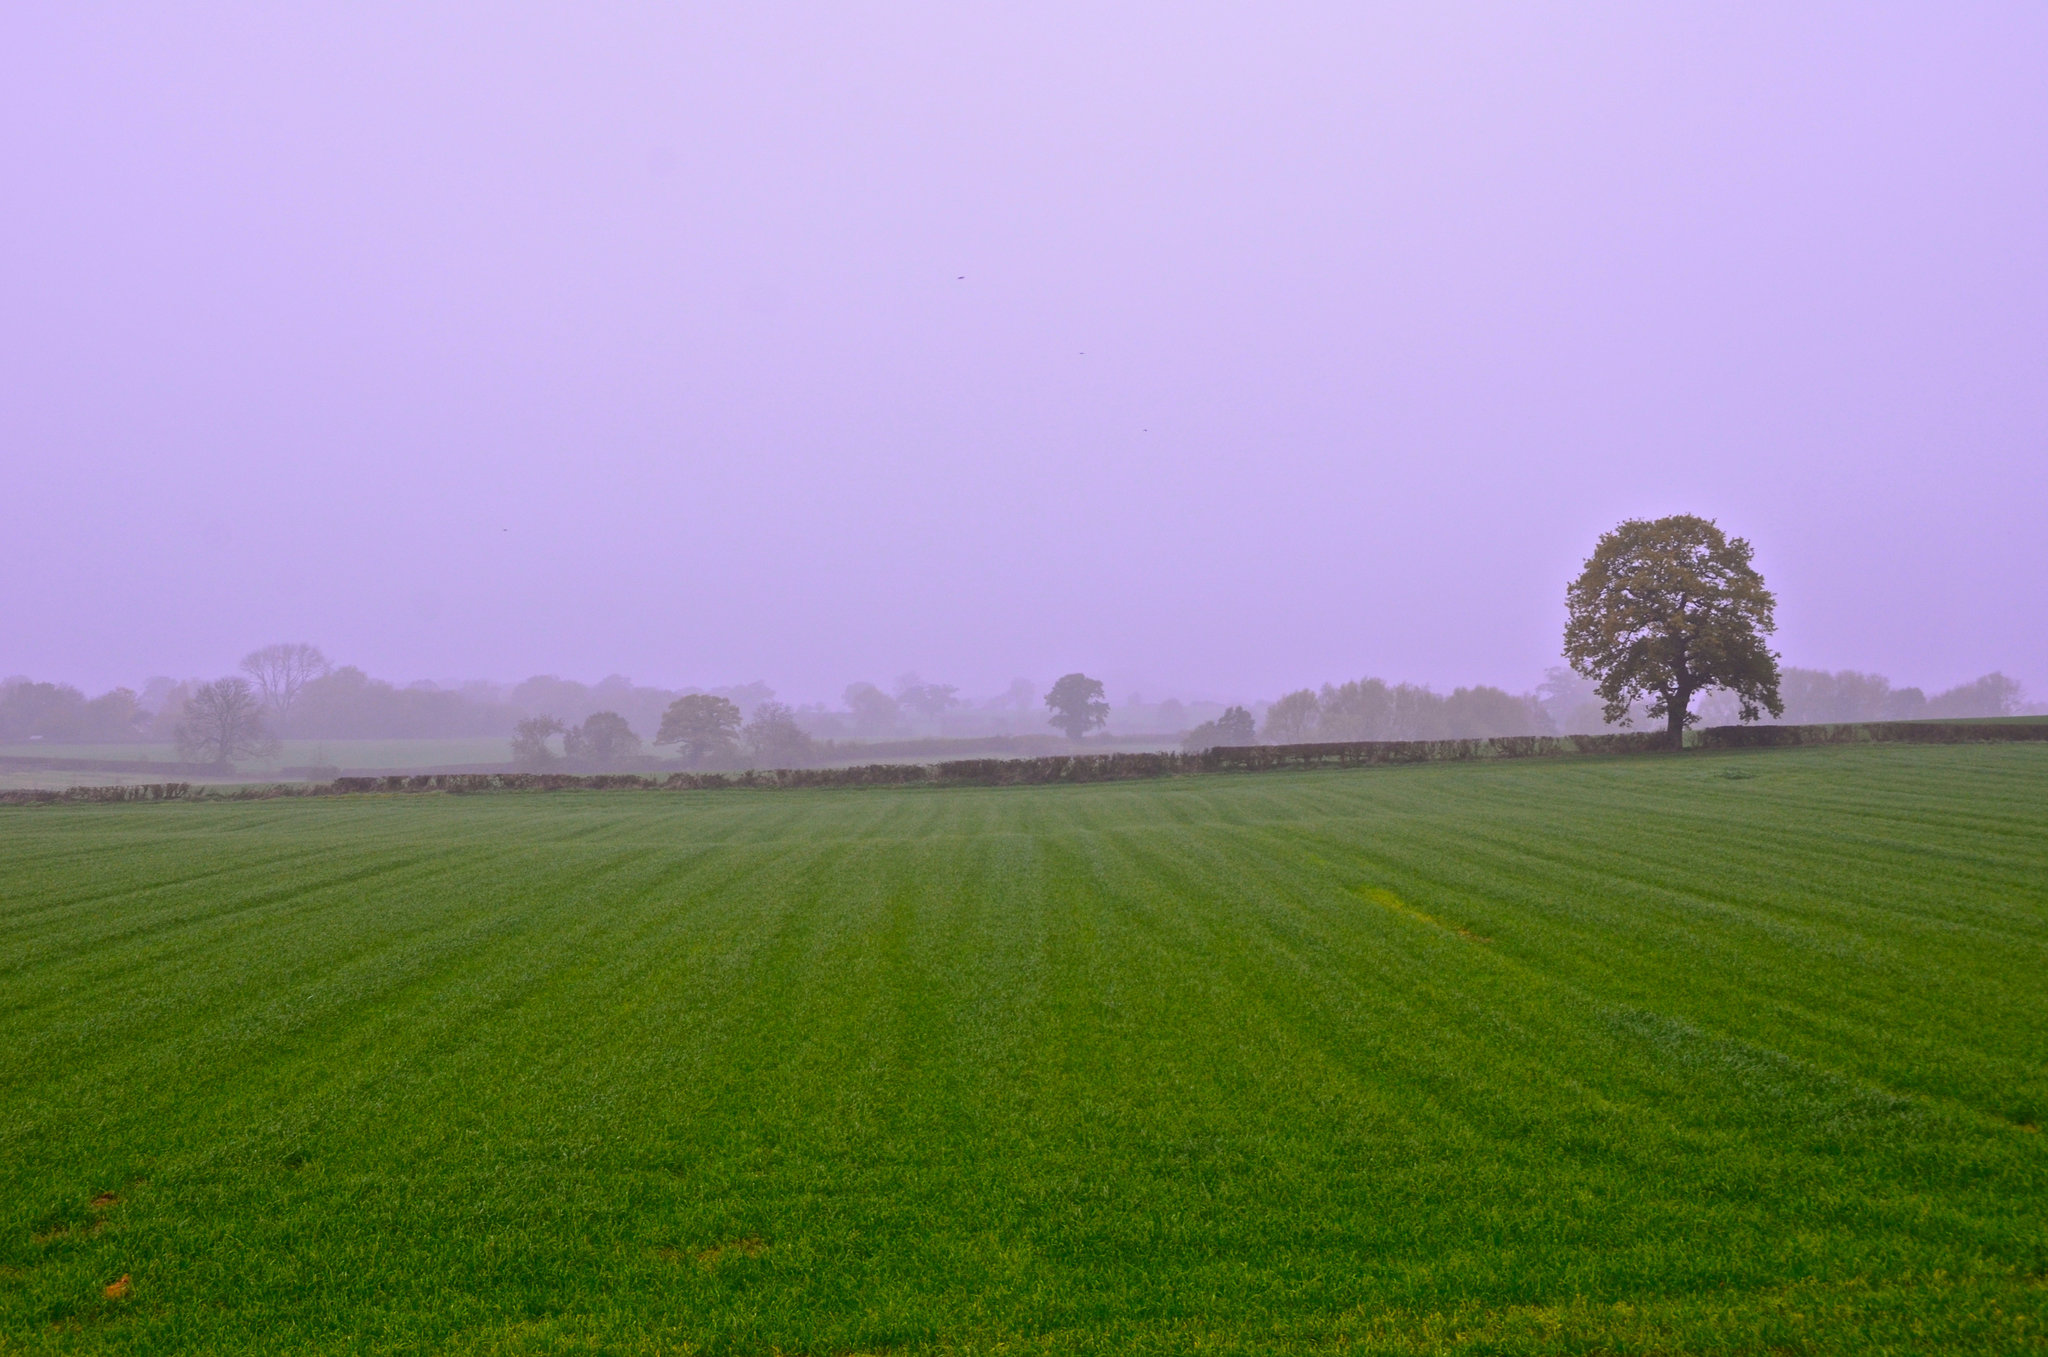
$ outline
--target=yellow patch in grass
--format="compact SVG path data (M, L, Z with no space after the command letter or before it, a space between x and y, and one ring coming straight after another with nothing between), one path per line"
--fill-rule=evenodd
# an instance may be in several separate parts
M1489 944L1494 939L1473 932L1460 926L1447 923L1405 902L1392 892L1378 887L1362 886L1354 889L1363 897L1392 911L1472 942Z

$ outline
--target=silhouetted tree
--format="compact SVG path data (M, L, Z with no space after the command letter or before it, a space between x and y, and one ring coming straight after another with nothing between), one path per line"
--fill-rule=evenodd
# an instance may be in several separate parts
M1763 710L1782 715L1777 658L1763 638L1774 631L1774 597L1751 565L1752 548L1743 538L1728 539L1714 523L1689 514L1654 520L1628 520L1600 538L1580 577L1569 586L1565 654L1575 670L1596 681L1606 720L1626 726L1632 703L1646 699L1648 716L1665 720L1673 748L1681 748L1683 731L1694 719L1689 706L1695 693L1722 687L1738 696L1740 721L1756 721Z
M895 697L900 706L928 719L936 719L952 708L960 705L957 686L926 683L914 672L898 676L895 687Z
M580 725L564 733L564 749L568 758L589 767L600 768L613 766L638 753L642 742L624 718L615 712L601 711L588 716Z
M1367 678L1333 686L1326 683L1320 692L1318 725L1321 738L1328 741L1372 741L1393 739L1394 696L1388 685L1379 678Z
M728 698L706 694L690 694L679 698L667 708L654 741L656 746L677 744L686 766L694 766L730 760L736 753L742 715L740 708Z
M1263 738L1267 744L1288 744L1305 742L1315 733L1320 713L1320 704L1315 693L1307 688L1283 696L1268 708Z
M811 761L815 751L814 742L795 720L791 708L782 703L770 701L758 705L743 729L745 744L754 766L772 768L800 767Z
M136 738L148 724L149 714L141 707L135 691L124 687L117 687L85 703L83 737L88 740L120 740Z
M1993 672L1929 698L1925 707L1925 715L1936 718L1960 719L2005 716L2020 713L2025 693L2019 683L1999 672Z
M1553 666L1546 669L1544 681L1538 685L1534 696L1554 729L1563 734L1606 733L1607 726L1597 685L1567 666Z
M1254 719L1246 708L1239 706L1229 706L1220 718L1200 723L1183 738L1182 747L1186 752L1197 753L1214 747L1246 747L1257 743Z
M490 685L473 684L458 692L422 682L401 687L370 676L355 666L343 666L305 684L291 707L291 733L302 738L421 738L505 733L528 708L511 709Z
M254 680L265 703L281 723L287 721L300 691L306 684L327 674L330 668L328 661L318 647L304 642L271 644L251 652L242 659L240 668Z
M554 763L557 757L548 744L549 737L564 733L565 728L562 722L551 716L543 715L520 720L516 725L512 748L515 767L527 771L540 771Z
M1442 700L1443 723L1449 739L1476 739L1509 736L1524 736L1553 733L1555 728L1534 697L1518 696L1492 686L1459 687Z
M0 740L30 740L70 741L86 738L88 702L82 691L70 685L33 681L24 676L12 676L0 683Z
M1066 734L1069 739L1079 741L1090 731L1105 726L1110 708L1104 697L1104 684L1076 671L1060 678L1045 696L1044 703L1053 714L1048 723Z
M1017 678L1012 680L1003 693L984 702L983 707L989 710L1013 710L1019 714L1027 713L1032 709L1037 697L1036 685L1029 679Z
M860 681L849 685L842 694L855 732L859 736L871 738L889 735L897 729L901 714L898 702L870 682Z
M1218 744L1227 747L1243 747L1257 744L1254 720L1249 711L1241 706L1230 706L1217 721Z
M202 686L187 700L173 739L182 758L190 762L228 768L239 759L268 756L280 746L264 725L261 702L249 682L232 676Z
M149 722L145 730L144 738L153 742L174 743L176 726L181 719L185 704L205 681L194 679L175 681L160 676L151 679L145 687L142 700L150 712Z
M53 741L98 742L132 740L145 735L150 724L150 714L142 709L133 690L119 687L88 700L80 689L66 684L34 682L20 675L0 681L0 741L39 739Z

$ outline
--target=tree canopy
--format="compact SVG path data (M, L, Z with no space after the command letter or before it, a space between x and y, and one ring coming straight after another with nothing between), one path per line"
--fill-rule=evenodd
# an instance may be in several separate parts
M740 708L728 698L702 693L684 695L672 703L663 715L654 743L658 746L676 744L685 763L690 766L729 760L736 755L743 716Z
M1104 696L1104 684L1077 671L1061 677L1046 695L1043 701L1053 714L1048 723L1065 733L1072 740L1081 740L1089 731L1105 726L1110 708Z
M899 705L931 721L941 717L949 710L960 705L957 686L953 685L924 682L915 672L900 675L896 682L895 695Z
M566 726L554 716L544 714L520 720L516 725L512 748L515 767L529 771L543 770L555 761L556 756L548 744L549 737L565 733Z
M1254 718L1246 707L1233 705L1228 707L1217 719L1201 723L1183 737L1182 746L1185 751L1195 753L1218 747L1248 747L1258 743Z
M32 681L22 676L0 680L0 741L43 739L58 741L128 741L147 735L151 714L139 706L135 691L118 687L89 700L80 689L67 684Z
M240 759L266 756L276 751L280 744L268 731L262 718L262 705L248 681L231 677L200 686L186 702L174 738L179 754L189 762L228 767Z
M848 686L843 693L843 700L850 714L855 734L863 738L882 738L897 732L901 719L901 706L897 699L884 692L871 682L859 681Z
M1266 743L1283 745L1308 741L1316 732L1321 705L1314 690L1302 689L1286 694L1267 709L1264 736Z
M1774 631L1775 598L1751 563L1754 550L1743 538L1729 538L1711 521L1687 514L1652 520L1627 520L1600 538L1579 577L1568 587L1565 654L1575 671L1595 681L1606 721L1627 726L1633 704L1644 701L1650 718L1665 720L1674 748L1692 721L1691 698L1706 689L1723 688L1737 696L1741 721L1782 714L1777 657L1763 639Z
M246 655L239 665L255 682L265 702L280 721L288 720L300 691L310 682L326 675L331 667L319 647L303 642L269 644Z
M742 732L745 747L755 766L771 768L794 768L806 765L815 754L815 743L797 722L792 708L780 702L766 701L757 705Z
M638 753L641 741L624 718L615 712L601 711L590 715L578 726L564 732L564 745L566 757L581 764L596 768L610 768Z

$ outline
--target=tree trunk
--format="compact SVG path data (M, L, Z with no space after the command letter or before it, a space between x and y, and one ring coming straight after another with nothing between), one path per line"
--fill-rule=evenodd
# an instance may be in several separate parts
M1691 693L1682 691L1667 699L1667 728L1671 750L1678 751L1683 750L1683 736Z

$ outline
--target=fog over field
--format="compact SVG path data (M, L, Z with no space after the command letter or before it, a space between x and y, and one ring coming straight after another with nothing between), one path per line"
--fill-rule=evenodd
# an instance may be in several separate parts
M1996 671L2048 698L2048 82L2048 8L1115 6L213 8L170 8L20 7L0 23L0 458L7 487L0 672L103 689L226 674L256 645L305 638L378 680L492 681L497 703L534 674L676 692L770 686L779 701L854 718L848 684L948 683L986 712L1012 687L1086 670L1116 708L1178 700L1184 720L1358 678L1535 694L1558 658L1564 587L1601 533L1623 518L1697 512L1754 543L1788 666L1879 675L1934 697Z

